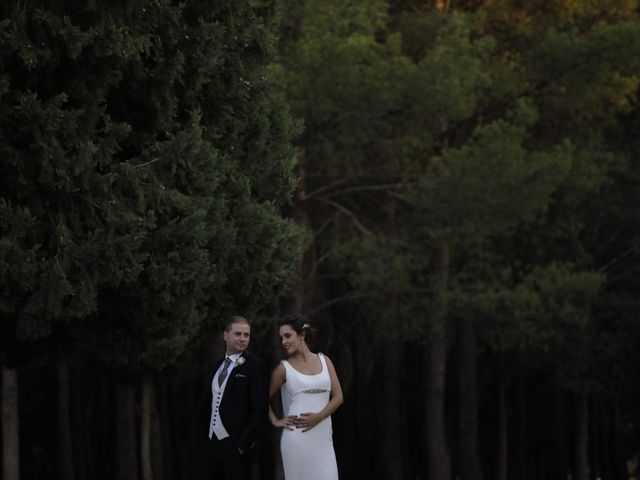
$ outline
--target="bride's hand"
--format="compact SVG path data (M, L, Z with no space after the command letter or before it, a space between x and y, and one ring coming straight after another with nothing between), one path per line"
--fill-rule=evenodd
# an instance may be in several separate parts
M306 412L300 414L297 418L296 423L296 427L304 429L301 431L305 432L316 426L322 420L321 416L317 413L310 412Z
M287 416L277 420L273 425L276 427L284 428L290 430L294 430L296 424L295 419L296 421L296 416Z

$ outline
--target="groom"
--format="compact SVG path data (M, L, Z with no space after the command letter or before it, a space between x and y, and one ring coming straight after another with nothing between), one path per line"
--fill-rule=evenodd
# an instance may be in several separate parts
M200 412L200 426L203 443L195 480L244 480L250 478L251 453L257 439L259 431L264 424L268 407L268 375L264 362L246 352L250 339L250 324L246 318L234 315L225 322L223 337L226 347L225 358L220 360L214 368Z

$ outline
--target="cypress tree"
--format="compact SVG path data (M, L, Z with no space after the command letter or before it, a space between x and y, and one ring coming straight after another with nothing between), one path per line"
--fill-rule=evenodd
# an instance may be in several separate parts
M277 11L273 2L217 2L123 1L103 3L62 1L18 3L0 5L0 210L3 217L2 238L2 299L3 363L10 351L32 352L35 345L42 345L45 357L86 354L139 376L189 359L190 348L200 345L221 317L233 311L254 312L286 287L299 249L299 231L279 213L292 194L295 155L289 141L296 129L269 68L273 60Z

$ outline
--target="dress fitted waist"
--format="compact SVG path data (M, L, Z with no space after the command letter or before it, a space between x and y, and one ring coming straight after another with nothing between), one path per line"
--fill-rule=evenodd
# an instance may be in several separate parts
M290 405L289 406L289 411L288 415L297 415L301 413L310 412L316 413L322 410L327 404L329 400L329 394L328 392L312 394L314 393L303 393L301 392L294 396Z

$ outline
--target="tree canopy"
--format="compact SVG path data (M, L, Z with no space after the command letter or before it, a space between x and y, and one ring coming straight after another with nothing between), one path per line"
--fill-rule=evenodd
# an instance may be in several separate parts
M274 6L229 2L180 4L136 1L98 7L94 2L63 2L4 5L0 24L2 43L0 96L2 113L0 139L3 224L3 332L3 342L66 339L72 351L94 352L107 361L130 366L160 368L171 364L230 311L253 312L288 285L297 252L298 230L279 210L288 203L294 185L293 168L296 155L289 142L296 129L269 68L275 52Z

